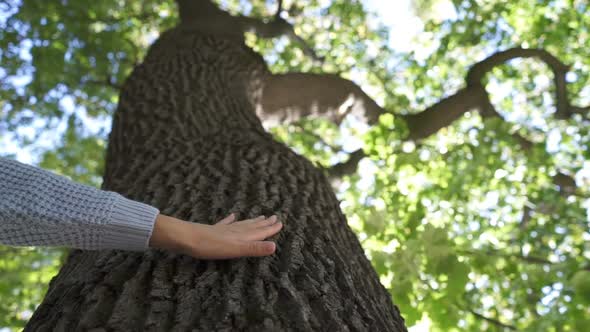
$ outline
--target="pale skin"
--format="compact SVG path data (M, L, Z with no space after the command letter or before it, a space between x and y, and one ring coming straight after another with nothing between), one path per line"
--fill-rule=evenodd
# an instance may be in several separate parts
M277 216L273 215L268 218L261 216L256 218L237 221L234 213L212 225L189 222L161 214L157 216L152 234L149 243L149 247L164 249L188 255L200 259L226 259L242 257L259 257L271 255L276 251L276 244L272 241L265 241L265 239L274 235L280 231L283 225L277 221Z

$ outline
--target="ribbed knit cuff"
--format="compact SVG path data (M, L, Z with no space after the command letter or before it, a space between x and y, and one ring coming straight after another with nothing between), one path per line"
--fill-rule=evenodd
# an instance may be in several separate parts
M146 204L128 199L115 192L116 197L110 219L105 226L105 233L103 234L102 245L105 249L116 249L138 251L146 250L149 246L149 240L152 234L156 218L159 213L158 209Z

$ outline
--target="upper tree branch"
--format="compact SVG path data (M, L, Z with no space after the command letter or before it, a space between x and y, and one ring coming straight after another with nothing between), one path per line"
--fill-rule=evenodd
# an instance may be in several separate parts
M472 309L468 309L462 308L462 309L467 311L476 317L484 320L496 326L504 328L511 330L516 330L515 326L504 323L494 318L488 317L484 315L479 313Z
M585 120L590 120L590 106L582 107L574 106L570 106L570 110L572 114L578 114L582 116L582 118L587 119Z
M539 49L512 48L508 50L498 52L479 62L470 68L466 77L466 87L419 113L405 116L410 129L410 138L415 140L427 137L442 128L447 126L466 112L475 109L480 110L484 116L493 109L482 83L482 78L495 67L517 58L538 58L550 67L554 75L554 81L556 88L556 117L561 119L568 118L575 113L584 114L590 107L579 107L570 105L568 97L565 77L569 67L545 50Z
M235 17L236 21L241 27L244 32L248 31L253 33L262 38L272 38L285 35L293 42L300 45L305 55L308 56L314 60L322 63L324 59L317 54L305 41L305 40L296 34L293 26L284 19L277 15L271 21L266 21L244 16L239 16Z
M349 158L347 161L336 164L332 166L328 169L328 177L332 179L337 179L342 177L346 175L352 174L356 172L359 162L366 156L362 148L349 154Z
M574 113L583 113L587 108L573 106L569 103L565 77L569 67L545 50L539 49L532 49L514 48L504 51L498 52L485 59L471 67L466 77L466 87L449 97L432 106L420 113L404 116L410 130L410 139L419 139L427 137L450 124L464 113L473 109L478 109L483 116L495 116L505 121L503 117L497 112L491 103L488 95L481 82L484 76L495 67L517 58L527 58L534 57L538 58L550 67L554 75L554 82L556 86L556 118L568 118ZM559 187L562 194L568 195L576 191L575 181L572 177L560 172L553 179L555 184ZM530 151L534 143L517 133L512 134L524 151Z
M277 3L277 10L275 14L275 18L279 18L283 9L283 0L278 0Z
M553 265L554 263L542 257L533 256L514 253L504 253L499 250L489 249L483 251L479 251L467 249L458 249L457 252L463 254L475 255L490 256L494 256L509 259L515 258L529 263L536 264L544 264Z
M470 308L466 308L470 305L462 305L456 302L455 302L453 303L452 303L457 309L471 313L473 315L478 318L486 321L498 327L499 327L511 330L516 330L515 326L504 323L497 319L490 317L488 317ZM426 284L430 287L430 286L427 282Z
M317 61L322 62L323 58L317 55L313 49L299 36L295 32L293 26L280 16L282 9L282 2L279 0L277 12L272 19L267 20L263 20L245 16L234 16L222 10L210 0L176 0L178 4L181 21L181 25L185 28L190 28L209 33L221 35L237 37L243 39L244 32L252 32L262 38L272 38L285 35L294 42L302 47L304 54Z
M520 58L530 58L534 57L539 59L549 66L554 76L554 82L556 90L555 98L556 102L556 118L563 119L569 118L575 112L584 108L577 107L570 105L567 93L566 75L570 67L565 64L548 52L542 49L535 49L513 48L505 51L498 52L489 57L470 68L466 78L467 85L480 84L483 76L497 66L505 63L513 59Z
M117 84L113 76L107 76L106 79L102 80L86 79L81 80L80 84L87 84L100 85L112 88L116 90L120 90L121 89L121 85Z
M572 106L567 97L567 93L565 76L569 67L561 62L545 50L533 49L514 48L504 51L498 52L472 66L466 77L466 87L419 113L401 116L407 123L409 131L409 139L416 140L425 138L435 133L442 128L448 126L468 111L477 110L484 116L496 116L504 120L491 103L488 94L481 81L485 75L495 67L515 58L526 58L535 57L540 59L550 67L554 75L554 80L556 87L556 118L566 118L575 113L582 114L588 110L590 106L585 108ZM560 173L554 178L555 184L559 186L562 193L567 194L575 191L575 181L570 176ZM530 151L534 143L517 133L512 134L523 150ZM346 169L356 169L350 167Z

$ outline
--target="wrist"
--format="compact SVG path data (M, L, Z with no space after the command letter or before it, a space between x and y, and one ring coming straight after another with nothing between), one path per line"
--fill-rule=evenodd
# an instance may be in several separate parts
M188 223L179 219L161 214L159 214L156 219L153 231L149 243L150 247L170 250L175 251L182 251L183 249L182 239L186 234L186 224Z

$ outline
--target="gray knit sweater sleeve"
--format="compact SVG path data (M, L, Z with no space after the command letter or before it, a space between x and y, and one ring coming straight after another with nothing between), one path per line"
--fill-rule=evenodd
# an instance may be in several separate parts
M148 248L148 244L159 210L152 206L128 199L117 193L110 191L105 191L89 186L73 182L68 179L45 170L0 157L0 243L15 246L63 246L84 249L116 249L140 251Z

